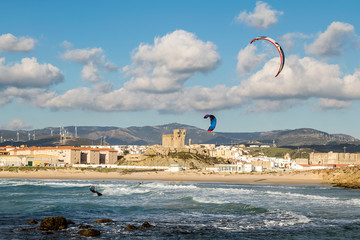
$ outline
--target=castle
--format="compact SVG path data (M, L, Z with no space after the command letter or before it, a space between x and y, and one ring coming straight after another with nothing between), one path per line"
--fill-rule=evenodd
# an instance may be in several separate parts
M177 148L180 147L184 147L185 145L186 130L184 129L174 129L173 132L173 134L162 135L162 146L167 147L173 147Z

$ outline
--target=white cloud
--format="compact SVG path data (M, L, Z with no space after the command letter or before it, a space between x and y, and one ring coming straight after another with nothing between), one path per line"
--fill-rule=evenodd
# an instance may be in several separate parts
M1 125L0 127L3 129L10 130L15 130L30 129L31 127L31 125L27 124L21 120L19 119L15 119L11 121L11 122L4 126L5 125Z
M221 85L213 88L207 88L199 86L191 88L185 88L180 91L173 93L169 93L159 94L134 91L130 91L124 88L110 91L94 91L93 89L83 87L70 90L60 95L56 95L51 92L39 92L37 95L30 95L30 93L21 93L19 97L27 102L32 104L37 107L46 108L50 108L56 110L65 109L63 110L81 109L85 111L109 112L116 111L136 111L154 109L163 112L180 112L212 110L217 109L219 110L233 108L236 106L240 106L249 101L239 95L235 87L231 88ZM33 96L33 100L26 97Z
M181 89L183 85L189 78L197 73L206 73L216 68L219 63L219 56L215 45L210 42L204 42L200 40L192 33L187 32L183 30L177 30L162 37L155 38L154 45L142 44L135 50L132 56L133 63L123 69L132 79L124 85L127 89L144 91L149 92L169 92Z
M345 76L343 82L344 82L344 86L341 90L342 96L343 94L343 99L360 99L360 91L359 93L360 85L360 70L356 70L351 76L350 74Z
M330 65L312 58L299 58L295 56L289 56L287 60L287 66L277 78L273 77L279 65L279 59L275 58L266 63L263 68L237 86L229 87L222 85L215 86L210 88L199 86L183 88L175 92L164 93L135 91L124 88L113 90L111 84L94 84L93 88L79 88L70 90L62 94L57 94L43 90L25 90L13 89L13 96L18 98L22 102L26 102L42 108L61 109L69 110L74 109L81 109L85 111L134 111L154 109L163 112L174 112L178 113L192 111L204 111L230 109L248 105L247 112L282 111L300 104L306 103L308 99L315 98L333 100L320 100L319 109L325 109L347 107L349 101L356 98L360 100L360 93L356 90L360 83L360 71L354 73L341 78L342 73L337 65Z
M86 79L91 82L97 82L102 80L102 78L99 74L99 70L98 69L94 63L91 62L84 66L81 73L83 78Z
M67 41L63 43L68 48L65 53L63 53L60 57L65 60L72 61L76 62L84 66L81 73L82 78L89 81L91 83L97 83L103 79L99 70L100 67L102 67L108 72L112 72L116 71L120 68L113 63L107 61L102 48L75 49L69 49L72 45Z
M351 101L347 101L339 100L335 99L321 98L318 104L318 107L322 110L342 109L346 108L352 105L352 103Z
M12 92L10 91L9 93L8 89L1 89L0 87L0 106L3 106L12 102L15 97L15 94Z
M274 75L279 67L279 59L275 58L266 63L262 69L253 75L239 86L239 91L242 96L246 96L257 99L288 99L292 98L303 99L311 97L325 97L334 96L338 97L342 94L338 91L344 86L341 77L341 71L337 65L330 65L316 60L312 58L307 57L300 59L295 56L289 56L282 72L275 79Z
M304 100L292 99L288 99L284 100L259 100L255 101L255 103L249 106L246 110L247 113L252 113L271 112L277 112L284 111L295 106L296 106L305 102Z
M21 63L17 63L13 65L5 65L5 58L0 58L0 88L3 87L12 86L20 88L33 87L46 87L60 82L63 80L63 76L60 70L56 67L50 64L42 64L38 63L36 58L22 58Z
M108 92L100 92L94 91L90 88L83 87L70 90L61 95L57 95L45 102L32 102L38 107L47 107L56 110L63 109L67 110L76 109L81 109L87 111L96 111L100 112L113 111L123 111L132 110L136 111L141 110L153 109L153 108L159 100L154 96L150 94L138 93L126 90L122 88L120 89Z
M65 40L65 42L64 40L61 44L61 46L67 49L69 49L73 47L73 44L70 42Z
M254 45L248 45L248 46L240 51L239 51L237 59L238 61L237 65L237 69L238 73L242 75L250 73L252 70L259 66L259 64L265 61L265 58L266 54L256 54L256 46Z
M353 47L358 46L360 38L355 34L354 30L354 26L350 24L341 22L332 22L328 27L326 31L319 34L317 39L311 44L306 48L306 52L311 55L321 56L323 57L338 56L342 55L346 47Z
M102 61L103 52L102 48L92 48L90 49L74 49L72 50L68 49L65 53L61 55L61 59L62 58L66 60L74 61L83 64L87 64L90 62L95 62Z
M0 35L0 53L1 51L12 52L19 52L17 51L24 52L32 51L37 41L32 38L22 37L18 38L13 35L9 33L7 34Z
M304 33L287 33L279 38L281 45L285 52L287 51L291 51L294 45L296 40L301 39L307 39L311 37L311 36L303 34Z
M111 62L106 62L104 65L105 70L109 72L114 72L119 70L121 68L119 67L115 64Z
M278 16L284 14L282 13L284 12L271 9L271 6L266 3L261 1L257 1L256 6L253 12L248 13L245 11L241 12L235 19L249 26L251 26L260 29L265 29L272 25L273 25L278 22Z

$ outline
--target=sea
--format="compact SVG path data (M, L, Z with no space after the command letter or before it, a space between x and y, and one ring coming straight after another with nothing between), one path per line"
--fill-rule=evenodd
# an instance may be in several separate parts
M88 225L101 232L100 236L89 238L104 239L265 239L360 239L360 191L324 185L252 184L209 182L180 182L113 180L58 180L0 179L0 239L89 239L78 235L79 226ZM46 217L63 217L74 222L67 229L56 231L49 235L43 235L41 230L31 229L35 226L28 224L29 220L34 219L39 222ZM96 185L102 197L89 191L89 185ZM138 230L128 231L124 228L130 224L138 227ZM100 219L110 219L114 222L104 223L93 223ZM152 227L144 229L140 226L147 221Z

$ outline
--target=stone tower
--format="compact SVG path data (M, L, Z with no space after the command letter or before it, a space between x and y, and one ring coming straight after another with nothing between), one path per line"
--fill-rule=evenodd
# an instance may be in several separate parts
M173 129L173 134L163 135L162 136L162 146L171 147L184 147L185 145L186 130L184 129L175 129L174 131Z
M176 129L174 130L173 131L173 137L174 135L173 142L173 146L176 147L184 147L185 145L186 130L184 129Z

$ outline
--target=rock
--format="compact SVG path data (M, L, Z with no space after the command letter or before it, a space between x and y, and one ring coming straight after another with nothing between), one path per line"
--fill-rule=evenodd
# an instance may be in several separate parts
M40 234L45 235L50 235L55 233L51 231L50 231L45 231Z
M30 231L38 229L34 227L32 228L21 228L18 230L23 231Z
M37 228L40 230L57 230L66 229L67 227L67 222L66 218L62 217L49 217L42 220L39 227Z
M93 221L93 223L104 223L113 222L113 220L109 219L101 219L99 220Z
M142 224L142 228L143 228L147 229L152 227L147 221Z
M67 220L67 224L70 225L71 224L75 224L73 221L69 220Z
M80 225L79 228L82 229L89 229L93 227L90 225Z
M36 225L38 222L35 220L34 219L30 220L27 224L32 225Z
M99 231L95 229L88 229L84 230L81 230L77 232L79 234L83 236L98 236L100 235L100 231Z
M129 224L128 226L124 228L124 230L129 231L139 230L137 229L139 228L133 225L131 225Z

